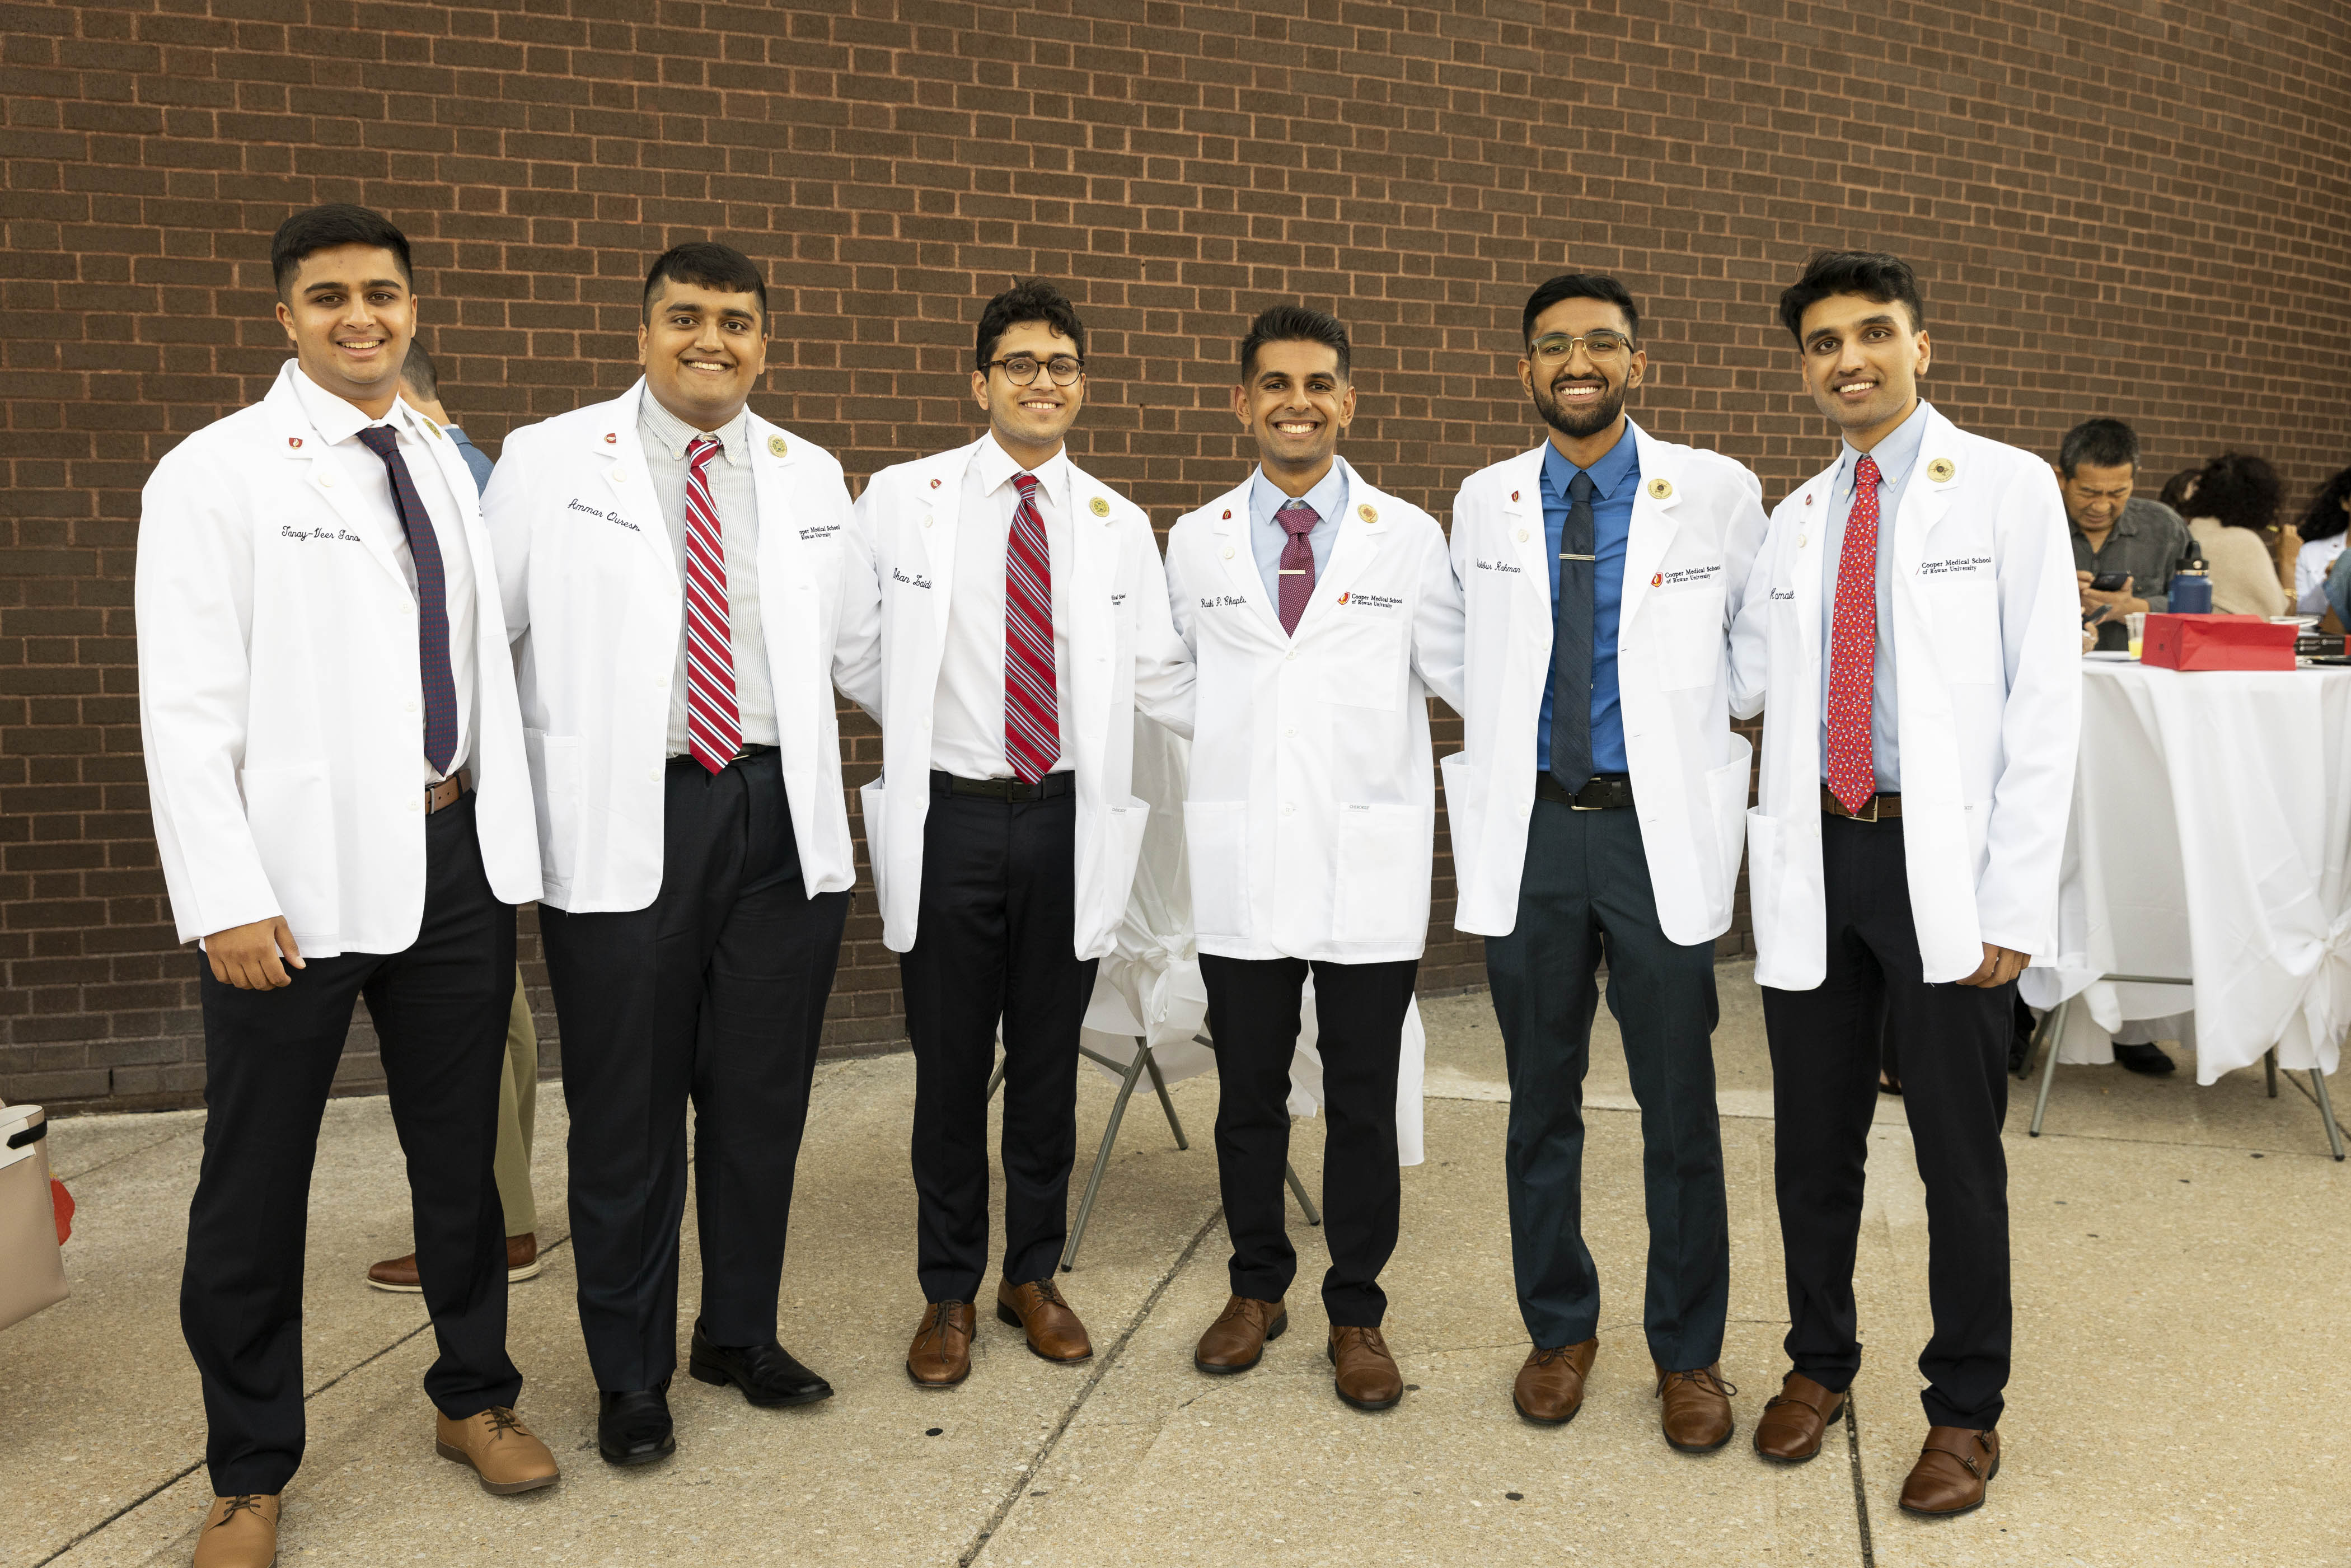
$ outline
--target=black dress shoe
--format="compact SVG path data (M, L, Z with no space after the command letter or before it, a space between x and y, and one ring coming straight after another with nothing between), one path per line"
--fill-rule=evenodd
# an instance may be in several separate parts
M829 1382L799 1362L774 1341L748 1348L725 1347L710 1342L698 1321L693 1333L688 1366L690 1375L706 1384L737 1385L754 1406L773 1407L809 1404L831 1396L834 1391Z
M2177 1070L2177 1063L2153 1043L2131 1044L2116 1043L2113 1048L2116 1061L2131 1072L2151 1075L2169 1074Z
M650 1389L624 1391L600 1390L598 1450L602 1459L618 1466L634 1466L651 1463L673 1454L675 1447L673 1424L666 1398L667 1382Z

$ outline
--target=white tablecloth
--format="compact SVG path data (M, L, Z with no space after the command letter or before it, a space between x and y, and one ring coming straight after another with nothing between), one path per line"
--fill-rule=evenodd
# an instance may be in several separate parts
M2274 1044L2282 1066L2336 1071L2339 1044L2351 1023L2351 670L2189 673L2086 659L2079 764L2063 867L2059 961L2025 973L2022 994L2036 1008L2083 996L2059 1051L2061 1061L2110 1061L2110 1035L2127 1020L2179 1020L2155 1033L2194 1044L2199 1084L2255 1062ZM2093 983L2116 973L2190 978L2194 987Z

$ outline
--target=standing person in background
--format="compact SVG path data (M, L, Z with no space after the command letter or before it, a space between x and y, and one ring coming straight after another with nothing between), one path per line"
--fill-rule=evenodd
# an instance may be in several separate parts
M2272 464L2256 455L2229 453L2210 459L2199 472L2187 507L2189 530L2209 564L2215 613L2268 616L2285 614L2288 602L2273 552L2276 516L2284 493L2283 484Z
M1396 1114L1403 1031L1427 932L1434 816L1427 692L1462 706L1460 597L1441 528L1427 513L1374 488L1336 453L1355 408L1347 331L1334 317L1299 306L1277 306L1258 315L1242 342L1233 410L1259 449L1260 464L1240 486L1179 519L1169 532L1167 571L1173 622L1197 666L1196 729L1184 807L1193 910L1221 1091L1217 1120L1217 1166L1232 1242L1229 1301L1196 1346L1195 1366L1212 1375L1247 1371L1287 1325L1284 1300L1297 1264L1284 1225L1290 1076L1311 972L1330 1123L1322 1185L1331 1263L1321 1286L1336 1394L1359 1410L1387 1409L1405 1387L1381 1332L1387 1299L1377 1280L1395 1245L1401 1205Z
M540 895L529 781L489 546L467 474L444 434L399 398L399 371L419 315L407 239L378 213L340 204L294 213L271 241L277 319L294 352L263 401L191 434L159 464L143 494L135 584L141 734L162 869L182 940L200 940L207 1115L181 1291L181 1321L204 1387L213 1500L197 1540L196 1568L264 1568L276 1559L280 1496L306 1445L301 1312L308 1193L325 1103L360 994L378 1030L392 1112L406 1161L423 1291L437 1349L423 1386L436 1411L434 1446L496 1494L535 1490L558 1480L554 1458L513 1411L522 1379L507 1354L504 1228L492 1174L498 1090L515 969L515 905Z
M2066 434L2053 468L2068 517L2082 612L2105 611L2102 620L2093 628L2098 647L2123 651L2128 646L2127 615L2167 611L2168 581L2186 548L2188 534L2182 518L2161 502L2134 494L2140 446L2134 430L2118 420L2102 418L2083 422ZM2101 576L2124 578L2120 586L2105 590L2093 586Z
M1642 1121L1648 1251L1643 1323L1664 1439L1685 1453L1718 1449L1735 1430L1720 1356L1729 1305L1729 1239L1710 1038L1719 1019L1713 942L1731 923L1751 747L1728 727L1727 628L1764 530L1760 482L1730 458L1654 438L1625 412L1648 371L1634 297L1614 277L1570 273L1539 286L1523 307L1520 376L1548 439L1468 477L1454 506L1451 549L1468 608L1466 749L1443 759L1458 893L1455 927L1482 936L1511 1089L1506 1168L1517 1293L1532 1347L1514 1383L1513 1405L1526 1421L1561 1426L1578 1414L1596 1353L1601 1285L1583 1229L1583 1092L1602 959Z
M485 502L509 634L516 639L522 709L545 840L540 926L563 1036L571 1228L581 1326L599 1394L597 1451L616 1467L653 1463L675 1449L667 1392L676 1364L681 1228L688 1186L687 1113L702 1274L686 1369L766 1408L826 1399L832 1386L778 1343L778 1302L796 1173L820 1033L855 873L841 773L835 685L870 709L879 599L862 553L851 546L849 497L835 458L748 409L771 340L768 289L758 267L733 247L698 241L672 247L653 261L641 291L640 381L622 395L511 433Z
M2324 615L2329 611L2325 584L2335 559L2346 545L2346 528L2351 528L2351 466L2338 471L2319 489L2298 528L2301 543L2295 566L2295 610L2301 613Z
M536 1205L530 1174L538 1071L538 1037L518 967L507 1031L507 1063L499 1092L497 1142L494 1171L507 1232L508 1284L534 1279L543 1271L536 1238ZM436 367L422 345L412 341L401 370L402 400L440 426L457 446L478 491L488 484L493 464L449 417L439 392ZM365 1277L371 1287L394 1293L416 1293L423 1288L413 1252L371 1265Z

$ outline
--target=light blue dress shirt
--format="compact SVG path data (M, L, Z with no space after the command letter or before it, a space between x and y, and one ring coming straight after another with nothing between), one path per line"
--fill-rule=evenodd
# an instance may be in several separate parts
M1896 653L1892 632L1890 600L1896 521L1900 502L1919 455L1930 410L1922 399L1910 415L1870 453L1879 469L1879 507L1876 569L1876 637L1871 718L1873 763L1878 793L1901 792ZM1828 704L1838 577L1845 528L1852 509L1859 453L1848 443L1844 445L1833 478L1823 566L1821 779L1827 782Z
M475 481L477 492L486 491L493 471L493 461L469 439L459 426L453 424L444 427L455 444Z
M1280 602L1279 562L1289 535L1275 518L1276 512L1291 499L1265 476L1261 465L1253 476L1249 502L1251 547L1270 602L1278 609ZM1301 498L1315 510L1320 519L1307 536L1318 583L1322 580L1348 499L1345 468L1335 458L1331 470Z
M1624 570L1633 510L1640 482L1637 444L1630 420L1616 444L1587 471L1597 491L1593 498L1595 561L1590 725L1593 767L1595 773L1629 772L1622 720L1617 657ZM1578 468L1548 443L1541 474L1551 599L1556 617L1560 578L1559 557L1570 502L1569 490ZM1556 661L1546 679L1539 722L1537 758L1542 768L1550 768Z

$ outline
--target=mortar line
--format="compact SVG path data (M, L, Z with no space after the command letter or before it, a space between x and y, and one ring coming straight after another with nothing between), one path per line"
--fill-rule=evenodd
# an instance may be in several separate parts
M1081 1411L1117 1362L1136 1333L1150 1317L1156 1304L1223 1216L1220 1203L1149 1291L1129 1324L1098 1362L1054 1428L957 1561L957 1568L968 1568L977 1560L1029 1486L1040 1474Z
M1875 1568L1874 1547L1859 1445L1854 1398L1849 1391L1844 1400L1844 1412L1859 1542L1861 1568Z

